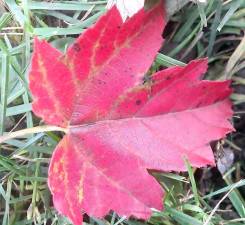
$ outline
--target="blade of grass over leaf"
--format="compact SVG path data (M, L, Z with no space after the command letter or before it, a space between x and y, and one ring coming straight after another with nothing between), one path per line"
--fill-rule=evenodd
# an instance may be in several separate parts
M61 131L66 133L67 132L67 128L63 128L55 126L51 126L47 125L46 127L45 125L43 126L29 128L22 130L17 131L10 133L7 134L3 136L0 136L0 143L1 143L10 139L16 138L17 137L21 137L30 134L38 133L42 132L55 131Z

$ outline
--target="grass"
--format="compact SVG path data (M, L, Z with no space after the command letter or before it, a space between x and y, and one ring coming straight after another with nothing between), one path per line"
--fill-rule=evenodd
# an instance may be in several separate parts
M77 35L93 24L105 10L106 1L61 1L5 0L0 7L0 59L1 69L0 82L1 86L0 123L0 135L9 132L37 126L43 123L31 113L31 97L28 87L28 69L30 61L33 38L35 35L48 40L55 46L64 51ZM209 56L209 73L205 76L209 79L221 79L230 78L234 80L234 88L235 92L232 97L235 107L234 123L243 121L245 94L244 88L245 82L242 70L245 66L245 40L243 31L245 27L245 2L241 0L209 0L206 5L189 3L180 10L177 2L170 11L177 11L175 15L171 15L169 24L170 30L165 32L166 40L164 49L158 55L153 65L155 69L175 65L183 65L191 59ZM210 168L199 170L193 169L186 160L188 173L177 174L171 173L157 174L158 179L166 190L165 205L165 211L157 211L153 209L153 216L147 223L156 225L160 224L169 225L179 224L183 225L220 224L226 224L241 225L245 223L244 181L244 164L241 149L245 146L239 142L245 135L239 127L238 132L229 136L224 147L231 148L237 158L224 174L220 174L217 169L213 172ZM0 160L0 221L1 225L47 224L70 224L68 220L57 213L52 206L50 193L47 186L47 171L52 151L60 139L60 135L55 132L50 131L34 134L27 134L24 138L7 140L1 145ZM106 219L87 218L86 223L103 225L109 223L113 225L142 225L146 222L131 219L127 220L123 217L118 217L115 213L111 212ZM219 182L205 176L218 176ZM208 192L204 187L203 182L208 183Z

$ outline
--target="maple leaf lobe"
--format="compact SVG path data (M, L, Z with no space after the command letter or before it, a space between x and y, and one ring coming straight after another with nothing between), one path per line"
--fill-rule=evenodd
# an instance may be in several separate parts
M74 91L70 83L69 72L67 68L60 59L62 58L62 53L57 50L49 45L46 41L41 41L35 38L34 43L34 53L32 59L32 65L29 76L30 82L30 89L33 96L33 102L32 107L35 114L41 117L48 123L65 127L66 126L71 114L72 104L72 96L74 95ZM35 82L38 80L40 82ZM62 89L57 87L62 87ZM64 105L66 106L64 109Z

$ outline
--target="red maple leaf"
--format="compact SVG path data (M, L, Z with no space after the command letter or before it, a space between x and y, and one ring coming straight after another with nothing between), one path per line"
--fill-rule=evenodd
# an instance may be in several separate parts
M233 129L228 119L232 116L231 104L228 98L230 94L229 81L219 82L201 80L201 75L207 70L207 59L196 60L191 62L185 67L176 66L153 74L148 82L143 83L143 78L162 43L161 34L165 23L161 4L148 11L142 10L124 23L115 7L102 16L94 26L86 30L64 54L53 48L45 41L35 40L30 77L30 88L33 95L33 109L34 113L44 119L46 123L66 127L68 131L54 151L50 165L48 183L53 196L54 204L57 210L67 216L77 225L82 223L83 214L86 213L91 216L102 217L111 210L115 210L119 215L133 216L146 219L151 215L151 207L161 210L163 191L155 179L148 173L147 169L166 171L184 171L185 167L183 157L187 157L191 164L196 167L214 164L213 154L209 145L210 141L222 138Z

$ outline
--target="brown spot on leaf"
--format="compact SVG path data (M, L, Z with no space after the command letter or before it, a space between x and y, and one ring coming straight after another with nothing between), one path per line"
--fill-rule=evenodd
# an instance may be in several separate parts
M215 104L216 103L222 100L221 98L216 98L218 99L215 99L213 103Z
M196 107L198 108L199 107L204 103L201 101L198 103L197 103Z
M97 80L98 84L103 85L101 84L105 85L107 83L104 81L99 79Z
M139 99L138 100L137 99L135 103L137 104L135 105L140 105L141 104L141 100Z
M79 44L78 43L74 43L72 49L73 47L74 51L79 52L81 49Z

